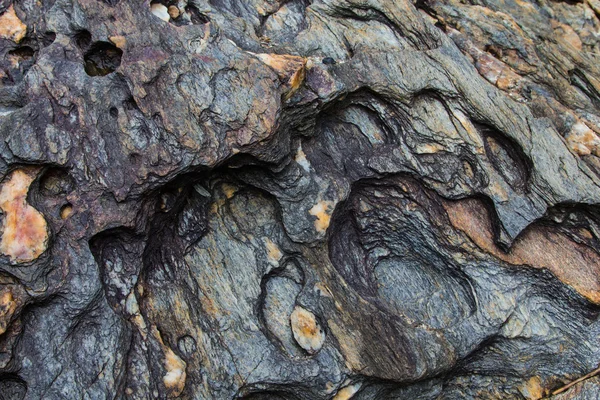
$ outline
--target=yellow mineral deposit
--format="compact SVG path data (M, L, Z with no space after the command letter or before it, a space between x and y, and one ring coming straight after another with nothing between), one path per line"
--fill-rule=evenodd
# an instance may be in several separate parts
M364 343L364 339L358 331L346 328L343 324L338 324L332 319L327 321L328 326L331 331L331 333L336 339L340 346L340 349L344 357L346 366L349 370L357 372L365 370L368 366L363 362L363 358L361 354L362 344ZM341 311L341 306L337 309Z
M178 7L174 5L170 5L168 8L168 13L171 18L174 19L178 18L180 14L180 11Z
M169 348L165 346L165 354L164 365L166 370L166 374L163 378L163 382L165 386L170 392L172 397L176 397L180 395L185 387L186 375L186 363L180 358Z
M266 249L267 249L269 261L274 264L278 264L279 260L281 259L283 255L278 245L268 238L265 238Z
M332 400L347 400L352 399L355 394L357 393L361 386L361 383L357 383L355 384L348 385L340 389L333 398Z
M158 341L163 351L165 357L163 362L166 372L163 378L163 383L169 394L169 398L175 398L181 395L185 387L186 379L186 363L171 350L163 341L160 332L155 325L151 329L154 336Z
M27 31L27 27L18 17L12 4L0 17L0 38L11 40L18 43L24 38Z
M264 54L258 54L250 53L261 61L276 71L280 79L284 80L290 88L286 96L288 98L299 88L305 79L306 59L302 57L290 55Z
M299 345L310 354L314 354L320 350L325 340L325 334L314 314L310 311L300 306L296 306L290 317L290 321L294 338Z
M125 303L125 310L130 316L133 323L138 329L145 341L148 335L146 322L140 312L139 305L136 297L134 292L132 291L128 296Z
M71 205L69 204L66 205L61 208L60 214L61 218L61 219L65 220L66 219L72 214L73 209Z
M13 295L10 289L4 289L0 294L0 336L5 332L12 317L17 307L17 303L13 297Z
M108 38L115 46L122 50L124 50L126 43L126 38L123 36L112 36Z
M0 207L4 214L2 238L0 244L0 253L10 257L11 261L20 263L35 260L47 249L48 235L47 224L42 214L28 204L26 199L30 186L40 170L36 168L23 168L12 172L2 185L0 192Z
M309 210L309 214L314 216L317 218L314 222L315 229L319 232L324 233L327 229L329 227L331 216L332 203L328 201L320 201Z
M526 399L531 400L537 400L543 398L545 394L543 388L541 384L541 380L537 377L531 377L525 384L521 389L521 392Z
M227 199L231 199L235 194L238 190L238 187L231 185L227 183L224 183L222 186L223 193L224 193L227 198Z
M438 143L428 143L419 145L415 148L415 152L418 154L434 154L445 150L444 146Z

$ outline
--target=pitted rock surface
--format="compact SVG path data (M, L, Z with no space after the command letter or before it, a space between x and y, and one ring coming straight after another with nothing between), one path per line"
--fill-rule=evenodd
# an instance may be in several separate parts
M600 320L600 1L438 0L0 0L0 206L2 213L0 252L0 399L424 399L592 399L599 398Z

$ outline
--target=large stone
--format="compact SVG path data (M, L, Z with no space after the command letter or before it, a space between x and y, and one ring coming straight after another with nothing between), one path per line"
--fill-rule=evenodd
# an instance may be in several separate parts
M119 0L0 0L0 356L0 400L55 399L479 399L597 398L600 324L600 25L598 1L468 0L157 0L142 2Z

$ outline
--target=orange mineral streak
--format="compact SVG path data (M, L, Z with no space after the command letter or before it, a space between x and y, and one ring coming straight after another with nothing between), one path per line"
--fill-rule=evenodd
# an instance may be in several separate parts
M264 54L254 54L257 58L270 67L278 74L279 78L285 82L290 88L286 97L290 97L301 85L305 79L306 59L302 57L290 55Z
M185 388L186 378L186 363L179 357L164 343L161 335L156 326L152 326L151 329L154 336L161 346L165 356L163 362L166 373L163 378L163 383L168 391L169 392L168 397L173 398L179 397Z
M27 203L26 198L30 185L37 175L39 169L28 168L15 170L3 184L0 193L0 207L4 214L2 238L0 244L0 253L10 257L11 261L19 263L31 261L39 257L47 249L48 235L47 224L42 214Z
M126 38L123 36L112 36L108 38L115 46L122 50L124 50L126 45Z
M296 306L290 317L290 321L294 338L300 346L306 350L309 354L313 354L321 349L325 338L324 332L317 321L315 315L311 312L299 306Z
M0 293L0 336L5 332L12 317L17 307L17 302L16 302L10 289L7 289Z
M303 335L306 336L316 336L318 332L318 329L314 321L315 320L311 318L307 318L303 315L301 315L298 319L298 328Z
M27 27L18 17L15 11L13 6L11 5L4 13L0 15L0 38L11 40L18 43L25 37L27 31Z
M326 201L320 201L309 210L309 214L316 217L316 219L314 222L315 229L319 232L324 233L329 226L331 218L331 214L333 207L333 203Z
M463 232L482 250L508 263L515 265L525 265L535 268L550 270L559 280L570 286L593 303L600 304L600 255L589 247L572 241L569 237L553 228L533 225L526 229L514 243L509 252L505 252L496 246L492 231L491 221L488 211L482 203L474 199L469 199L456 202L446 202L444 205L452 225Z
M524 397L529 400L538 400L544 397L545 393L543 386L542 388L541 380L537 377L531 377L526 383L521 391Z

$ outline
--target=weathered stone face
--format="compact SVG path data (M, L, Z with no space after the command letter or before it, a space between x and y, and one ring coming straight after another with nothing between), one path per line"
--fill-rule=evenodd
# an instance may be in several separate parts
M2 214L0 245L0 400L87 398L92 399L538 399L558 391L556 399L596 398L600 392L596 371L600 357L600 69L600 3L527 1L281 0L0 0L0 207Z

